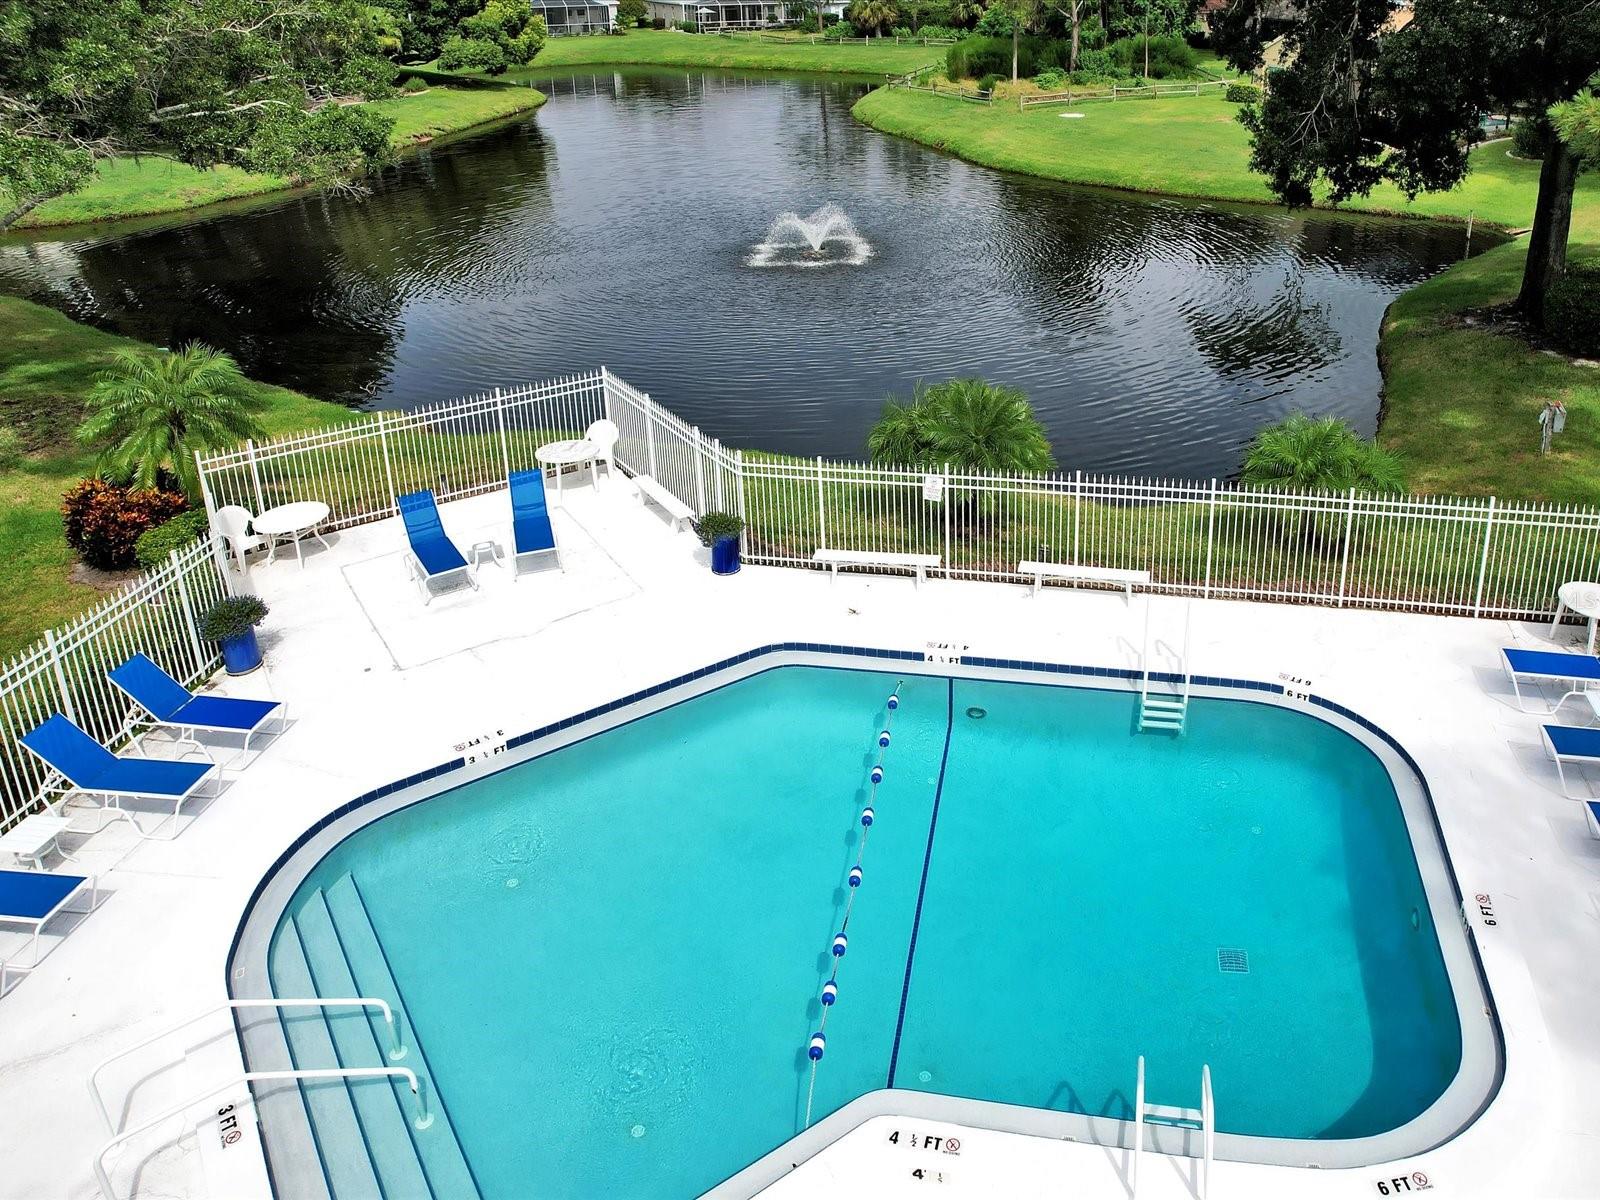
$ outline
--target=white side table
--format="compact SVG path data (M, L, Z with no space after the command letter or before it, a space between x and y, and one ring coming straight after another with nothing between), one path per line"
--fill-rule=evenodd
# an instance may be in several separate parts
M1587 653L1595 653L1596 633L1596 617L1600 615L1600 583L1585 581L1574 581L1562 584L1558 590L1558 607L1552 623L1552 638L1556 634L1565 611L1569 610L1588 619Z
M467 556L474 568L479 567L486 558L497 564L501 558L501 552L499 544L490 538L473 544L470 548Z
M268 509L253 520L252 525L256 532L267 536L269 543L268 561L274 561L279 540L285 539L293 541L298 561L303 569L304 563L301 541L308 535L314 536L327 548L331 548L316 527L328 518L330 511L328 504L318 501L299 501Z
M560 500L562 492L562 481L565 467L591 461L597 456L597 449L589 440L580 438L552 442L539 446L535 452L536 459L542 468L554 468L556 498Z
M0 836L0 853L10 854L20 862L30 862L35 869L44 870L43 859L52 850L62 854L58 841L60 835L70 831L70 819L42 813L27 816L13 828Z

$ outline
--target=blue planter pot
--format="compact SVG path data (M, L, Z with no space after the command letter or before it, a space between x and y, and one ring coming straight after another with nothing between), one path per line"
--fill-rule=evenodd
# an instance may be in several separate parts
M228 674L234 676L246 674L260 667L263 659L256 635L255 629L251 627L237 637L221 640L220 647L225 668Z
M726 536L717 539L711 546L711 565L714 573L720 575L730 575L739 571L741 566L740 541L739 536Z

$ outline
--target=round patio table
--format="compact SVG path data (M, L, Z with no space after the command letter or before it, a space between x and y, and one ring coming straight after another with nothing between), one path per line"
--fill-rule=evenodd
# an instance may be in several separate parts
M1552 637L1556 633L1565 610L1569 610L1588 619L1587 652L1592 655L1595 651L1596 633L1596 617L1600 615L1600 583L1585 581L1574 581L1562 584L1558 590L1558 606L1552 625Z
M554 468L556 497L560 501L562 490L562 480L565 467L593 460L598 452L596 446L585 438L556 441L539 446L535 452L536 459L542 468Z
M256 532L267 536L269 543L268 562L273 561L279 541L283 539L293 540L299 564L304 567L302 539L309 534L316 537L326 548L331 548L316 528L322 522L330 515L329 505L319 501L298 501L268 509L254 519L252 525Z

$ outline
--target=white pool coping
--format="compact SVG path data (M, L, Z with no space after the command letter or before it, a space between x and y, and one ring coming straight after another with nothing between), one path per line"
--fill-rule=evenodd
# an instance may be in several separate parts
M912 648L945 643L979 656L1133 668L1148 603L1157 629L1170 639L1182 630L1183 600L1097 592L934 580L916 590L909 580L746 567L736 578L712 578L692 537L672 534L619 484L569 491L555 528L573 553L565 576L527 575L515 586L486 566L482 591L438 598L421 624L384 589L410 598L391 522L347 530L309 553L303 571L290 559L251 571L273 611L263 631L272 675L219 681L223 692L288 698L297 720L169 843L138 842L120 822L74 848L81 868L98 873L107 898L0 1000L0 1112L5 1112L0 1198L95 1195L89 1161L104 1139L83 1082L103 1057L224 998L224 961L245 905L265 871L302 832L356 795L444 760L450 743L486 729L528 730L712 662L780 641ZM1505 1077L1487 1110L1460 1135L1426 1153L1376 1168L1311 1170L1219 1161L1212 1196L1383 1195L1376 1185L1422 1172L1433 1189L1455 1196L1595 1196L1600 1143L1588 1117L1600 1102L1600 1031L1591 1018L1600 983L1600 845L1589 836L1580 804L1562 797L1538 741L1539 718L1515 711L1497 659L1500 646L1548 647L1547 627L1306 606L1194 601L1193 671L1272 682L1287 674L1381 726L1412 754L1425 776L1463 893L1487 896L1488 916L1468 906L1505 1041ZM947 1195L1127 1195L1127 1152L1064 1139L954 1127L964 1150L940 1160ZM918 1157L886 1140L886 1117L871 1117L768 1188L771 1196L923 1196L928 1181L911 1177ZM133 1148L115 1163L119 1194L204 1196L193 1139L172 1131ZM161 1047L116 1079L136 1120L183 1097L175 1047ZM504 530L504 494L493 494L444 506L445 526L464 544ZM1193 1195L1191 1161L1147 1159L1141 1196ZM950 1124L937 1114L906 1111L925 1131ZM406 646L403 670L388 646Z

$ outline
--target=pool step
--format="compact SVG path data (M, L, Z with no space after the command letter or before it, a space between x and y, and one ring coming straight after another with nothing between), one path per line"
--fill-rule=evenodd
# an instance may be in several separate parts
M324 898L337 930L359 995L382 998L390 1004L407 1053L399 1063L415 1072L423 1082L435 1120L426 1131L413 1131L418 1156L435 1195L441 1200L472 1200L479 1197L478 1187L444 1109L444 1102L431 1072L355 880L347 873L326 889ZM368 1013L375 1037L386 1038L388 1033L379 1012ZM411 1100L408 1087L396 1080L395 1095L409 1113Z
M366 996L384 999L391 1006L405 1056L392 1059L390 1031L379 1009L289 1010L282 1017L292 1061L301 1068L404 1066L421 1079L432 1120L425 1129L416 1129L417 1103L403 1078L366 1078L303 1086L301 1092L331 1200L481 1200L476 1183L451 1127L356 883L347 873L326 889L313 890L293 913L273 950L273 981L278 995Z
M1147 694L1142 695L1139 712L1138 727L1140 731L1162 731L1183 732L1186 720L1189 697L1182 695Z

